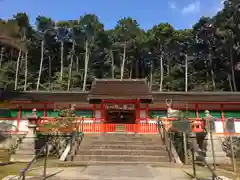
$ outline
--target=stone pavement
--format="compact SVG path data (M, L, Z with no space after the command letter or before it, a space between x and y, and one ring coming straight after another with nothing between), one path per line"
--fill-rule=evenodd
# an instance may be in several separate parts
M189 180L186 175L181 168L170 168L156 167L152 167L144 165L115 165L113 166L107 165L103 166L97 166L79 167L75 167L53 168L47 168L47 174L52 174L59 173L52 177L47 179L52 180L65 180L69 179L74 180L161 180L159 179L168 180ZM42 169L32 170L31 174L35 174L37 176L42 174ZM36 176L31 178L37 180ZM3 179L6 180L8 179Z

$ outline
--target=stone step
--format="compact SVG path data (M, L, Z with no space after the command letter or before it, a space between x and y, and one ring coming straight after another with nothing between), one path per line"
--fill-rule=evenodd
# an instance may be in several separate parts
M74 161L137 161L148 162L146 161L153 162L169 162L169 158L166 156L147 156L129 155L106 155L108 156L102 155L79 155L77 154L74 159Z
M21 150L23 149L19 150L19 148L16 152L16 154L20 156L21 155L28 155L33 153L33 151L31 150Z
M165 149L165 146L163 145L153 145L149 146L143 145L129 145L127 146L123 144L116 145L114 144L101 144L97 145L93 144L94 145L82 145L81 143L80 148L81 149L110 149L117 149L134 150L161 150Z
M231 164L231 162L230 158L224 157L216 157L215 160L216 164ZM213 162L213 158L211 157L206 157L205 159L207 163L212 164Z
M80 149L77 154L82 155L137 155L141 156L144 155L151 156L155 156L168 155L166 151L164 150L129 150L109 149L90 149L92 150L86 149Z
M11 157L11 161L14 162L27 162L31 161L34 157L34 155L25 154L21 154L15 153L17 154L13 154Z
M215 153L214 151L215 157L226 157L226 153L222 152L215 151ZM212 152L209 152L209 150L206 154L206 156L212 156Z
M84 166L95 165L99 166L106 165L148 165L156 167L178 167L182 166L176 163L170 162L160 162L142 161L108 161L69 161L67 162L60 162L59 161L58 166L63 167L69 167L74 166L72 167L79 166Z
M29 146L25 144L19 144L17 149L20 150L25 151L34 150L35 148L34 147L36 146Z
M83 141L82 144L92 144L96 145L111 144L117 144L132 145L164 145L160 142L148 141L143 142L145 141L119 141L117 140L113 141L109 141L105 140L105 141L100 140L98 141Z
M102 134L104 135L98 134L100 135L85 134L84 138L93 139L107 138L108 139L130 139L128 138L135 139L158 139L162 136L158 135L151 135L135 134L118 134L112 133L114 134Z

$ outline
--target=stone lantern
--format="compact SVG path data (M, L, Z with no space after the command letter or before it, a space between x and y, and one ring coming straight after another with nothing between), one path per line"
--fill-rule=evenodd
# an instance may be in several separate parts
M28 130L27 134L24 139L23 139L21 144L19 144L19 148L15 151L17 152L11 156L11 161L14 162L27 162L31 161L34 157L36 153L36 132L37 122L39 119L39 118L36 114L37 110L35 108L32 110L32 114L27 117L28 123L27 128L28 126ZM23 155L24 153L24 157Z
M27 117L28 121L28 126L27 124L28 130L28 132L26 137L36 137L36 132L37 122L39 119L39 118L36 113L38 111L34 108L32 111L32 114L31 115Z

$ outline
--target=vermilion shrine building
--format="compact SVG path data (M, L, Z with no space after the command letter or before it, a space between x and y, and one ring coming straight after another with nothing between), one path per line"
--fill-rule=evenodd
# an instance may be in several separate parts
M157 117L167 117L166 111L167 109L165 102L166 99L172 99L172 108L185 111L187 112L189 118L200 118L204 117L204 111L209 110L212 115L217 118L216 124L217 132L223 132L223 127L224 119L232 117L236 119L236 131L240 134L240 121L238 122L240 118L240 93L226 92L151 92L145 80L115 80L104 79L100 80L95 80L92 85L92 89L88 92L72 91L65 92L61 91L49 92L44 91L16 92L6 92L3 94L3 98L11 102L8 106L4 105L0 110L0 120L16 125L16 130L22 131L26 131L26 116L31 113L33 108L37 108L37 114L46 120L50 118L57 117L59 112L54 109L67 108L74 104L75 104L76 115L80 117L84 117L85 129L86 132L95 132L100 131L92 126L94 125L101 124L107 124L111 127L108 131L114 131L114 125L119 124L123 124L127 127L136 124L150 124L154 123ZM125 131L132 131L128 127Z

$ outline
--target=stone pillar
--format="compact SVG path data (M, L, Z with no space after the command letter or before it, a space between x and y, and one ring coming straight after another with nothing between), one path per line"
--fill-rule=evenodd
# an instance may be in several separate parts
M28 132L24 139L23 139L21 144L18 145L18 148L15 153L11 157L11 161L14 162L28 162L32 160L36 153L36 147L35 149L36 139L36 132L37 122L38 118L36 114L36 109L33 109L32 112L32 116L31 114L28 118L27 116L28 122L28 126L27 124L28 130Z

